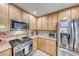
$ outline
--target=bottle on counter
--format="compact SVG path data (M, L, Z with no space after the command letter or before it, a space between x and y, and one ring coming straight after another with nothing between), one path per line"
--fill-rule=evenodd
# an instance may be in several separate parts
M6 43L6 34L2 32L0 32L0 44L4 43L5 41Z

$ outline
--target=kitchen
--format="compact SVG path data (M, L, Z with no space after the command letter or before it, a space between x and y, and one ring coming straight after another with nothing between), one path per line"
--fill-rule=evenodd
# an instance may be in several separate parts
M78 28L79 11L79 4L75 3L45 3L47 4L41 3L42 4L38 3L34 4L36 3L2 3L4 4L0 4L0 20L1 18L0 23L0 56L75 56L79 55L78 40L78 30L77 26Z

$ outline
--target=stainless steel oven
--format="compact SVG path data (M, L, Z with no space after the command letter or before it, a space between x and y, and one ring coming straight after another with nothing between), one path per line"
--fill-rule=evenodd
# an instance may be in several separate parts
M9 41L10 45L11 43L12 49L12 55L15 56L25 56L29 55L32 51L32 40L28 38L26 39L25 39L22 41L17 39Z
M15 50L13 56L24 56L24 53L25 49L20 50L15 52Z
M32 44L25 46L24 52L24 56L25 54L26 56L30 54L32 51Z
M22 46L20 45L13 48L13 56L25 56L29 55L32 51L32 44L29 44L25 46L23 44Z

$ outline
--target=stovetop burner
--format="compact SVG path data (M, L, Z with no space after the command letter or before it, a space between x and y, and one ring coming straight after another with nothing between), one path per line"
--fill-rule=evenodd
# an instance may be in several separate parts
M22 43L19 39L15 39L8 42L13 46L16 46Z
M14 46L13 47L18 45L21 44L26 43L24 42L32 41L32 39L28 37L22 37L21 41L20 39L15 39L8 42L12 45L10 46Z
M32 39L28 37L22 37L22 41L23 43L27 41L31 41Z

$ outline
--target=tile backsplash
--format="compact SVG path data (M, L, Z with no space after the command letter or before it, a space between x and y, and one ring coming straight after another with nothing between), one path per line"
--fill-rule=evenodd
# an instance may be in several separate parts
M48 36L49 32L47 31L38 31L38 35L43 35Z
M6 32L7 36L7 41L15 39L21 39L21 37L26 36L28 36L28 31L9 31L11 32Z
M6 32L7 36L7 41L15 39L20 39L25 36L33 36L38 34L39 35L49 36L49 33L53 33L54 32L46 31L29 31L31 32L27 31L9 31L11 32ZM55 31L54 33L56 33Z

